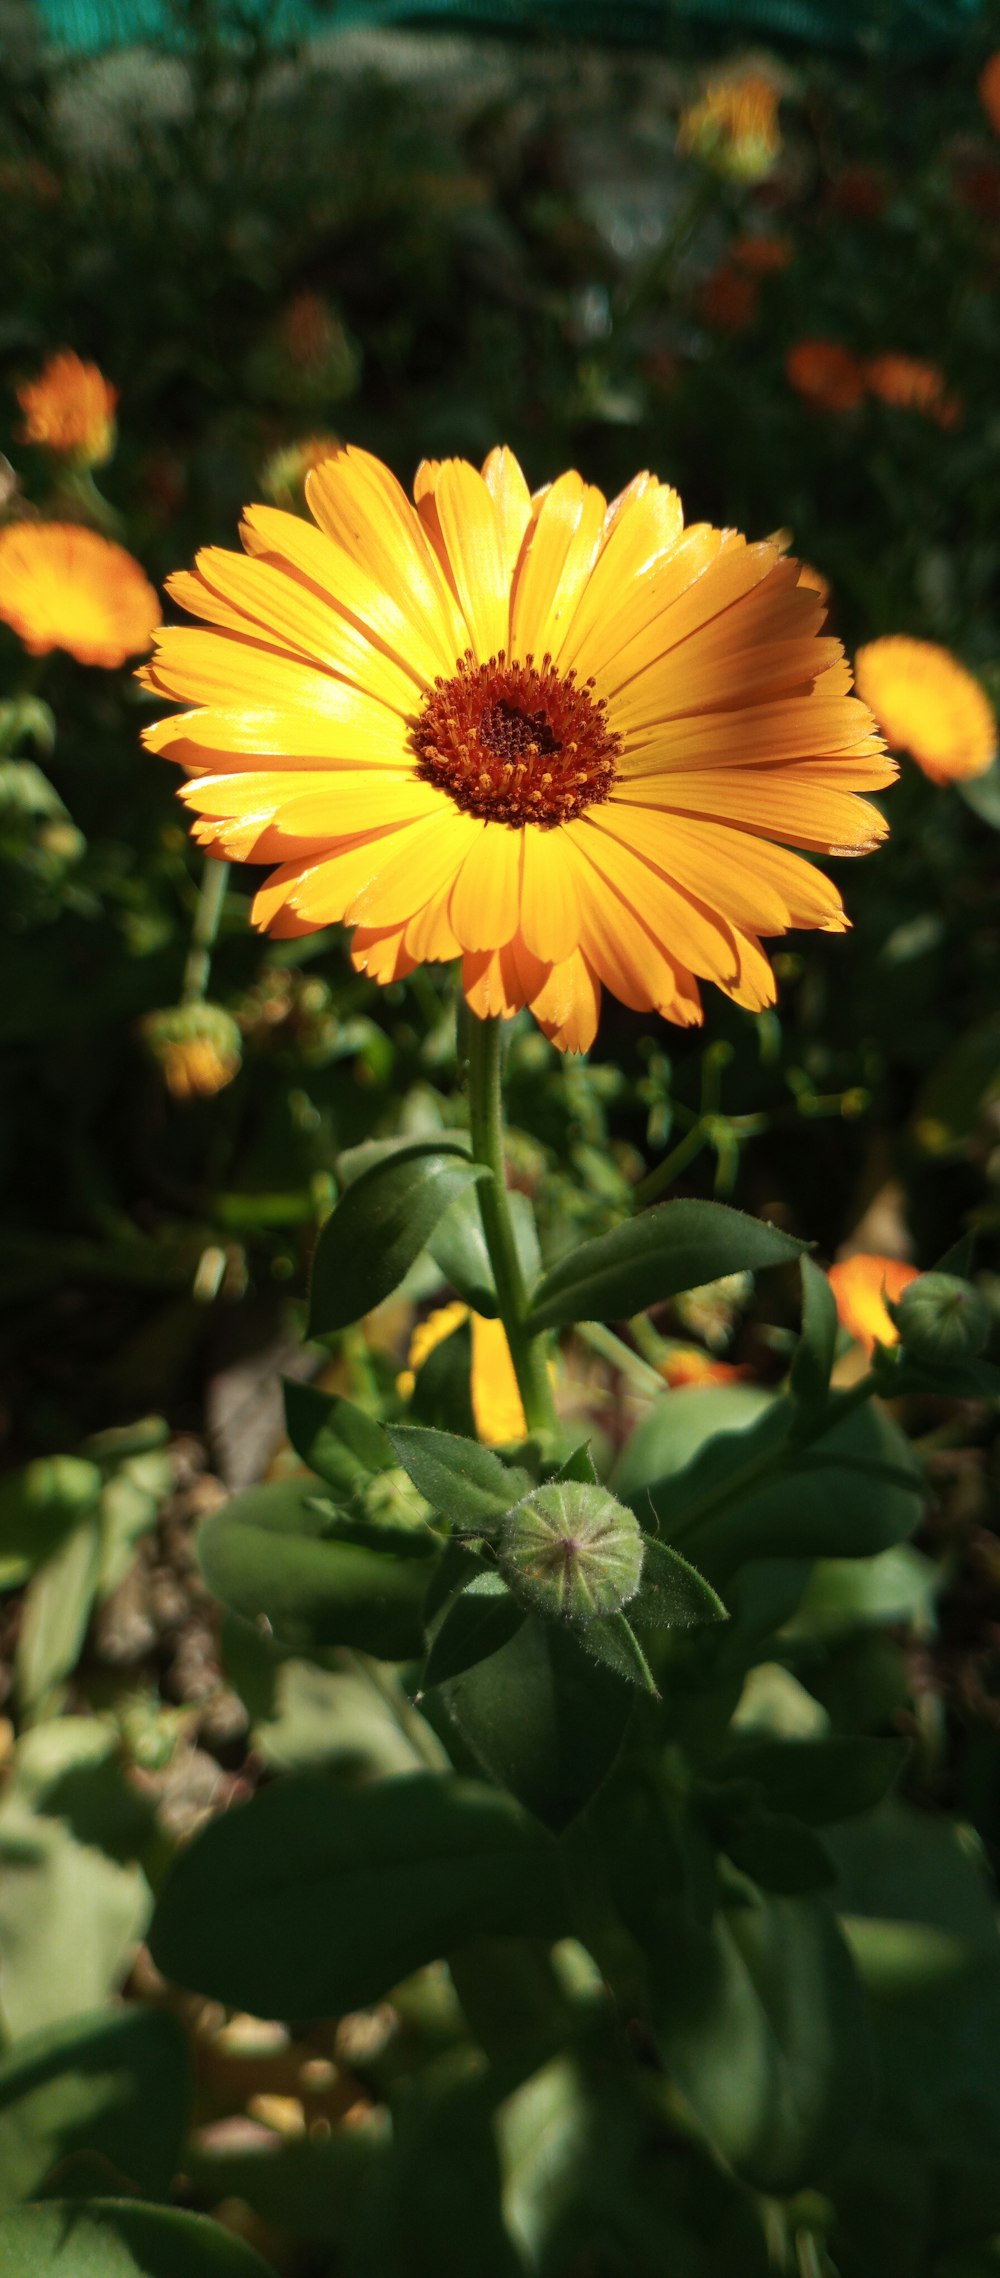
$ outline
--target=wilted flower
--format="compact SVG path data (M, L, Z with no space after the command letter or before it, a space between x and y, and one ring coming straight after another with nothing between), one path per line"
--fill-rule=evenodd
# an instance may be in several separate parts
M158 599L138 563L122 546L76 524L19 521L0 528L0 614L32 654L45 654L55 648L65 649L81 663L113 669L148 646L161 615Z
M907 1286L916 1279L918 1269L900 1260L877 1254L856 1253L850 1257L830 1267L828 1273L841 1325L870 1354L876 1342L891 1345L898 1341L898 1331L885 1308L885 1296L894 1304Z
M25 416L21 440L43 447L83 468L104 464L112 455L116 442L115 411L119 394L95 364L83 362L73 351L63 350L52 356L38 377L18 388L16 397Z
M213 1095L226 1087L239 1071L242 1057L240 1031L235 1021L220 1005L196 1002L146 1014L141 1024L141 1035L149 1053L161 1070L167 1088L179 1101Z
M279 865L254 904L257 924L288 935L343 921L354 927L354 964L388 983L423 961L462 958L465 996L477 1015L509 1017L525 1004L562 1049L587 1049L596 1031L601 988L686 1026L701 1019L698 973L753 1010L773 1000L774 982L759 937L797 924L838 932L847 922L835 886L786 847L867 851L885 834L882 818L858 796L893 777L837 641L817 637L822 608L775 546L702 525L686 530L677 493L641 474L613 504L571 472L532 498L511 453L492 452L481 474L456 459L420 468L413 507L387 469L365 452L346 447L308 477L307 498L318 528L266 506L246 510L246 559L211 548L169 586L175 599L217 629L165 629L145 684L196 707L145 732L150 749L173 753L192 776L181 794L200 817L195 835L215 852Z
M893 750L908 751L930 780L939 784L968 779L985 773L997 756L997 724L992 706L980 682L946 649L930 642L901 635L882 637L860 648L856 660L856 681Z
M527 1431L522 1402L502 1321L481 1317L458 1299L432 1312L412 1333L405 1369L397 1379L397 1389L403 1398L412 1396L417 1374L433 1350L469 1320L471 1324L471 1403L478 1440L488 1445L498 1445L523 1440Z
M865 372L867 387L871 393L892 407L921 413L944 428L952 428L960 421L962 408L959 398L949 391L944 374L931 362L894 352L887 352L866 361Z
M778 90L772 81L755 71L740 75L721 75L710 81L703 96L681 114L676 147L681 155L694 155L723 176L749 185L764 180L773 170L781 149Z
M831 412L848 412L858 407L866 392L865 370L859 360L840 343L819 339L806 339L795 344L788 351L785 360L786 375L797 392L812 405Z

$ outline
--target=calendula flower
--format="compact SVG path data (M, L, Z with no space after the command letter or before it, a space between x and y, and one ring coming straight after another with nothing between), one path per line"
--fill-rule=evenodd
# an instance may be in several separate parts
M918 412L945 428L953 428L961 418L960 400L948 390L944 374L933 363L894 352L887 352L868 360L865 369L867 387L871 393L891 407Z
M406 1368L397 1379L397 1389L405 1399L413 1395L417 1373L434 1349L454 1333L467 1319L471 1321L471 1401L477 1436L483 1444L498 1445L522 1440L528 1432L503 1322L483 1318L457 1299L432 1313L412 1331Z
M43 654L60 647L84 664L113 669L148 647L161 615L158 599L138 563L122 546L76 524L17 521L0 530L0 617L11 626L31 654Z
M778 91L773 83L759 72L737 75L720 75L709 82L703 97L683 111L679 124L676 148L681 155L694 155L722 175L749 185L761 181L772 172L781 149Z
M113 453L116 438L115 411L119 394L95 364L83 362L73 351L64 350L52 356L39 376L16 390L23 417L22 440L41 446L79 466L92 467L105 463Z
M828 1277L835 1299L839 1321L851 1336L870 1354L876 1342L893 1345L898 1339L898 1332L886 1309L885 1298L895 1303L909 1283L917 1278L918 1269L900 1260L876 1254L858 1253L830 1267Z
M1000 52L996 52L989 57L979 76L978 91L983 108L994 130L1000 135Z
M867 391L864 367L854 355L840 344L829 340L809 339L798 342L789 349L785 359L786 374L792 386L807 401L818 408L834 412L846 412L856 409Z
M244 558L211 548L169 585L174 598L215 629L166 628L143 679L156 693L200 707L149 728L145 740L190 771L182 796L199 818L195 835L215 852L279 865L253 905L257 925L291 935L342 921L354 927L354 964L387 983L425 960L461 959L465 997L478 1016L509 1016L526 1004L561 1048L585 1049L593 1039L604 984L626 1003L687 1025L702 1019L697 974L754 1010L773 1000L774 983L759 937L795 925L840 932L847 923L836 888L787 847L863 853L884 835L884 821L858 797L893 775L837 641L817 638L821 607L774 545L701 525L686 530L676 493L644 474L610 505L573 472L532 497L511 453L491 452L481 475L465 462L424 463L412 506L387 469L366 453L347 447L307 478L314 527L271 508L247 509Z
M687 1387L730 1384L745 1378L748 1372L744 1365L728 1363L714 1358L697 1347L677 1344L671 1347L659 1364L660 1372L670 1389Z
M885 636L859 649L855 665L857 684L893 750L908 751L930 780L939 784L968 779L985 773L997 757L997 723L990 701L978 680L946 649L934 643L905 636Z
M140 1033L151 1057L161 1070L168 1091L179 1100L210 1096L225 1088L239 1071L242 1056L241 1033L234 1019L220 1006L202 1001L149 1013L141 1023Z
M747 233L737 238L729 248L729 261L755 278L782 272L789 267L794 257L794 246L790 240L782 236Z

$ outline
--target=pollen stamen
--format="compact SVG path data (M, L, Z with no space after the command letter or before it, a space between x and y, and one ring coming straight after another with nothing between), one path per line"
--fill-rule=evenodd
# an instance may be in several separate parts
M446 791L462 811L516 828L527 821L550 829L605 801L615 781L622 739L608 727L605 703L591 693L594 681L578 686L574 668L562 675L547 651L539 667L531 654L520 664L509 662L503 650L478 667L469 651L461 658L451 679L436 679L420 714L408 723L419 776Z

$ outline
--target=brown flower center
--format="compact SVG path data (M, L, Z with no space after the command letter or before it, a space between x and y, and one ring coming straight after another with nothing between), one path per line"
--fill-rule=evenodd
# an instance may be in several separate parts
M608 728L604 703L592 695L593 681L577 686L574 670L560 674L547 653L538 666L530 655L521 663L510 662L503 652L477 666L470 651L460 659L453 677L436 680L419 713L408 725L419 776L446 791L462 811L516 828L532 822L549 829L606 800L614 783L622 739Z

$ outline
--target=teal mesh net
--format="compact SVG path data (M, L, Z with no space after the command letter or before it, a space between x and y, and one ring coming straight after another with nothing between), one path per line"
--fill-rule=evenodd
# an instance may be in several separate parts
M984 17L986 0L244 0L242 10L230 9L230 21L258 22L279 42L361 25L429 24L458 31L475 29L632 43L664 50L679 33L697 29L742 39L778 39L841 50L915 57L960 44ZM36 0L37 11L50 40L60 47L93 52L135 42L177 43L185 37L169 0Z

